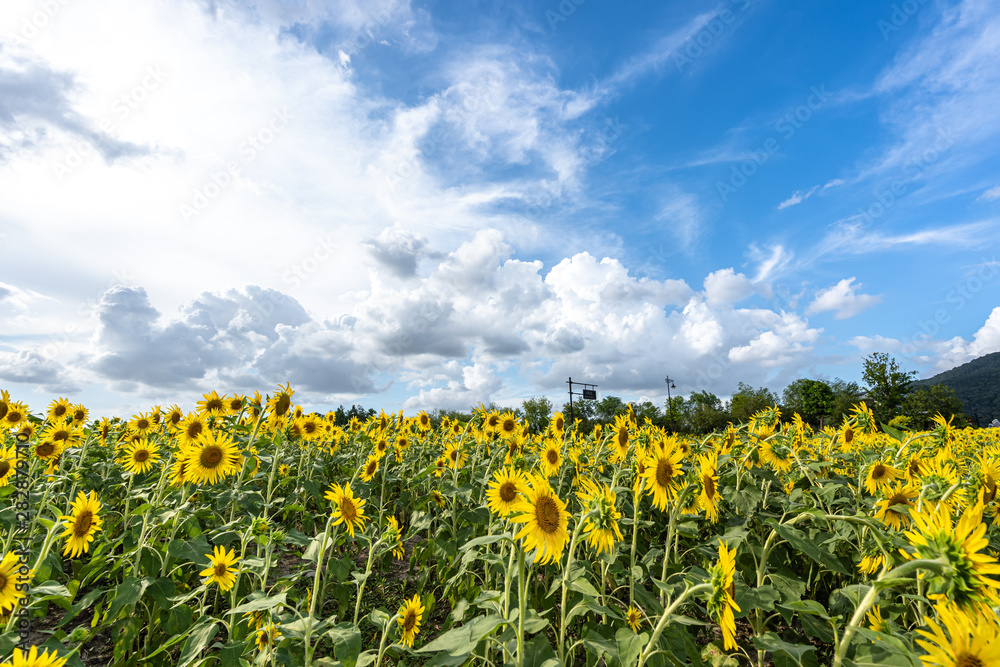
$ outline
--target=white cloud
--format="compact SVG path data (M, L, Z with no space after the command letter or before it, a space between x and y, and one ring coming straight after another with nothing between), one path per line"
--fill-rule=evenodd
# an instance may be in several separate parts
M863 286L859 284L853 284L856 278L852 277L840 280L837 284L819 291L806 310L807 315L830 311L834 311L836 319L845 319L858 314L881 301L881 297L856 292Z
M817 185L810 188L804 191L797 191L787 199L778 204L777 208L781 210L800 203L809 198L817 192L824 192L828 189L844 184L844 180L840 179L833 179L821 186Z
M704 280L704 291L706 302L711 306L716 306L734 303L747 297L754 292L754 285L744 274L735 272L731 267L710 273Z
M979 200L992 201L1000 199L1000 185L997 185L983 192L981 196L978 198Z

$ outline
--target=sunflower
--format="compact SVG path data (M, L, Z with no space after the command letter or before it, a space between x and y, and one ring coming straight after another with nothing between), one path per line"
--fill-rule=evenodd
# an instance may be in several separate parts
M178 425L177 434L181 444L195 445L202 434L209 430L206 421L203 417L190 412Z
M638 633L639 628L642 620L642 616L641 611L631 603L626 613L626 620L628 624L632 629L634 633Z
M324 496L324 497L332 502L332 513L337 519L332 525L344 524L344 525L353 539L356 529L364 531L366 518L363 510L366 500L354 496L349 483L342 487L338 484L333 484Z
M269 420L276 426L284 423L289 414L292 405L291 399L295 392L290 388L290 383L286 383L285 388L278 384L278 392L268 400L267 407L270 411Z
M684 454L679 450L664 449L660 447L654 447L651 453L647 454L643 475L648 493L653 496L653 504L661 511L665 511L667 503L675 497L679 489L679 477L684 474L680 464Z
M429 415L426 411L422 411L417 414L416 420L418 428L421 432L425 433L431 430L433 427L431 419Z
M629 430L630 424L628 418L623 415L616 416L613 428L614 434L613 443L614 447L611 461L615 463L621 463L626 459L629 449Z
M562 455L561 448L558 442L554 440L548 440L540 454L540 466L543 473L546 478L557 475L562 464Z
M278 474L282 477L288 477L290 473L290 466L286 464L280 464L278 470Z
M894 480L903 477L903 472L887 463L880 461L876 461L869 466L864 485L866 490L873 495L880 491L886 490Z
M54 423L60 423L71 418L71 412L72 406L69 398L56 398L50 404L47 413L47 420Z
M878 632L886 633L888 629L886 620L883 618L880 605L874 605L870 611L866 615L869 625L869 629Z
M93 490L88 497L82 490L72 504L72 515L59 517L64 521L65 532L60 536L68 538L62 554L76 557L89 551L89 543L93 541L96 532L101 530L102 520L99 514L103 506Z
M875 515L876 519L898 531L909 525L909 516L910 508L915 508L915 504L911 501L919 495L917 489L907 484L906 485L896 482L890 487L883 488L883 499L875 504L879 509Z
M400 627L402 634L400 642L412 648L416 634L419 633L421 617L425 612L425 607L421 602L420 596L415 594L413 598L404 602L397 614L397 621Z
M515 415L511 411L506 411L500 415L499 435L506 440L515 436L517 429L517 420Z
M204 416L225 416L228 412L228 406L226 400L227 396L219 396L218 392L214 390L209 393L202 394L202 400L197 402L198 413Z
M38 653L38 647L33 645L26 654L20 647L13 648L12 661L0 664L0 667L63 667L68 659L59 657L57 652L49 653L48 649L43 650L41 654Z
M223 592L227 591L236 584L238 570L234 567L238 559L233 549L227 550L221 546L215 546L213 554L205 554L212 565L198 574L204 578L203 584L207 585L215 582Z
M124 462L123 466L126 471L135 474L141 474L152 468L153 464L159 457L157 445L144 438L138 441L128 444L123 448L124 458Z
M949 562L944 575L929 577L928 597L937 600L949 600L964 608L970 608L981 601L993 605L1000 603L995 589L1000 588L1000 582L991 575L1000 574L1000 566L994 558L984 551L990 542L985 536L987 527L982 521L983 506L979 504L967 509L954 526L948 506L942 503L933 508L929 502L921 513L911 513L913 524L912 530L904 533L913 551L900 550L906 558L933 559L943 557Z
M21 402L5 402L7 409L5 414L0 420L0 426L8 428L17 428L20 424L28 418L28 410L27 405Z
M709 569L709 576L713 589L707 605L710 614L717 619L722 631L725 651L737 649L735 638L735 624L734 611L741 611L740 607L735 603L734 594L735 550L731 550L720 540L717 563Z
M82 426L87 423L89 416L89 410L82 404L72 405L70 417L74 425L78 426Z
M613 491L606 485L602 485L590 479L584 479L581 483L581 491L577 493L584 514L594 511L596 515L586 518L583 528L588 543L599 555L606 551L610 555L616 542L623 539L618 524L621 515L616 506L616 497Z
M781 472L786 472L790 470L794 462L794 454L792 449L787 444L776 439L778 436L774 439L760 440L758 448L759 460L761 464L769 466L776 471Z
M437 490L432 490L432 496L435 502L439 508L446 508L446 501L443 495Z
M881 553L874 553L864 555L858 565L859 572L868 575L873 575L880 571L885 563L885 556Z
M920 657L925 666L950 667L985 667L1000 665L1000 634L996 620L987 621L985 617L973 619L954 605L940 605L936 606L936 614L941 624L925 616L924 620L929 630L918 629L917 632L927 640L917 638L917 642L928 654Z
M0 487L7 486L10 478L16 474L17 458L17 453L16 448L13 444L6 447L0 446Z
M386 539L392 546L392 553L398 560L402 560L405 553L402 541L402 534L399 524L394 516L387 517Z
M843 425L839 432L843 443L843 449L845 452L849 452L853 450L855 438L855 433L853 428L849 422L845 420Z
M699 458L699 469L700 493L697 498L699 507L705 511L705 515L713 524L719 520L719 506L720 495L718 485L719 477L717 473L717 457L713 455L704 455Z
M496 411L491 411L485 414L482 430L488 434L498 433L500 429L501 417Z
M242 466L242 458L232 439L228 434L221 432L204 431L197 439L193 445L184 449L183 454L190 480L199 484L203 483L214 484L220 480L239 472Z
M493 480L489 485L487 491L488 506L491 512L502 518L506 518L513 509L514 505L518 502L521 493L527 486L528 482L523 472L509 467L498 469L493 476Z
M46 438L36 444L34 450L35 456L40 460L48 462L59 458L63 452L64 448L62 441L56 441Z
M367 459L361 471L360 477L363 481L367 482L371 480L379 469L379 457L373 452Z
M524 538L524 549L535 550L534 562L549 563L559 558L569 538L567 530L569 514L566 510L566 504L556 496L547 479L534 473L530 478L530 486L524 489L521 499L512 508L513 515L511 521L525 524L515 538L519 539Z
M127 428L132 431L142 436L145 436L152 431L156 429L156 425L151 417L144 413L133 415L132 419L128 422Z
M258 629L256 633L256 644L260 652L269 652L279 640L282 636L278 626L270 623L266 626Z
M0 611L5 612L14 608L19 600L25 596L24 585L28 583L28 575L22 574L20 559L16 553L12 551L6 553L0 564Z
M58 443L63 449L78 446L81 442L84 436L84 432L79 428L69 423L62 425L55 424L46 429L41 435L42 438Z
M233 415L238 415L243 409L246 401L245 397L239 394L235 394L231 397L225 399L225 405L227 413Z
M564 431L565 425L565 419L563 413L557 412L551 416L550 421L550 426L556 434L560 434Z
M444 457L447 461L447 467L451 470L457 470L462 468L467 458L467 452L458 445L449 445L445 451Z

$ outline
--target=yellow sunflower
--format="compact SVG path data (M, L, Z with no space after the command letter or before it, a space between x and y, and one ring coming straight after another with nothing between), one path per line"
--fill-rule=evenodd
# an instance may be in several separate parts
M137 433L142 436L145 436L155 429L157 425L155 424L153 419L148 415L143 413L135 414L128 423L127 428L131 431Z
M923 617L928 630L919 629L916 631L926 639L916 639L919 645L927 651L927 655L921 656L922 663L929 667L989 667L1000 665L1000 634L995 615L993 619L982 617L974 619L955 606L939 604L936 608L937 621Z
M273 649L275 644L279 641L282 636L279 627L273 624L270 624L257 630L256 635L256 644L260 652L268 652Z
M209 393L203 394L202 399L197 402L198 413L205 416L225 416L228 412L228 408L225 396L221 396L214 390Z
M268 400L267 407L270 411L269 420L275 425L283 424L289 415L292 406L291 399L295 392L290 388L290 383L286 383L284 387L278 384L278 392Z
M68 538L62 554L76 557L89 551L89 543L94 540L96 532L101 530L102 520L99 514L102 508L102 503L98 500L95 492L91 491L89 497L82 490L72 504L72 515L59 517L64 521L65 532L60 536Z
M209 430L205 419L202 417L193 413L189 413L178 425L177 434L181 444L192 445L196 444L201 435Z
M152 468L155 461L159 458L158 447L155 443L151 443L146 438L141 439L141 440L125 445L123 449L124 469L133 474L141 474Z
M611 461L615 463L620 463L625 461L629 450L630 436L629 432L630 424L628 417L624 415L619 415L615 417L613 429L614 434L613 445L613 451Z
M372 479L379 468L379 458L376 453L372 453L367 459L361 470L360 476L363 481L367 482Z
M504 440L509 439L515 436L517 429L517 420L515 415L511 411L506 411L500 415L499 434Z
M720 540L717 563L709 569L710 582L713 587L707 606L710 613L718 622L722 631L725 651L737 649L735 638L735 624L734 611L741 611L740 607L735 603L734 596L735 550L731 550Z
M909 516L910 508L915 508L914 500L919 494L918 490L908 484L903 484L896 482L892 486L883 489L883 499L876 504L878 511L875 515L876 519L898 531L909 525Z
M895 480L904 476L902 471L882 461L875 461L869 466L864 485L866 490L873 495L881 491L885 491L892 483Z
M17 456L16 448L13 444L7 447L0 446L0 487L7 486L10 478L16 474Z
M501 518L506 518L519 499L521 491L527 487L527 480L523 472L508 467L499 469L494 473L493 478L487 489L487 497L489 510Z
M400 608L397 615L397 621L401 629L402 635L400 642L412 648L416 634L419 633L421 617L425 612L425 608L421 601L420 596L415 594L413 598L405 602Z
M697 499L699 507L705 511L705 515L713 524L719 520L719 506L720 495L718 485L719 477L717 473L717 457L713 455L699 456L699 470L700 492Z
M52 441L59 444L63 449L73 447L79 446L84 436L84 431L70 422L65 424L55 424L46 429L41 435L43 439Z
M27 653L23 652L21 648L17 647L13 649L12 661L0 664L0 667L62 667L67 663L67 658L59 657L57 652L49 653L48 649L43 650L41 654L38 653L38 646L33 645Z
M512 509L514 516L510 519L515 523L525 524L517 535L516 539L524 538L524 549L535 550L534 562L546 564L559 559L569 537L567 530L569 514L566 510L566 504L556 496L547 479L534 473L530 478L530 486L522 491L522 499L517 502Z
M38 459L48 462L57 459L62 455L64 448L61 441L56 441L46 438L35 444L34 453Z
M547 440L544 447L539 455L539 463L543 473L546 478L554 476L558 474L563 460L561 448L559 442L552 440Z
M349 483L342 487L338 484L333 484L323 497L331 501L332 507L332 513L337 519L332 525L343 524L353 539L356 529L364 532L366 518L363 510L366 500L354 496Z
M223 592L227 591L236 584L238 569L234 567L238 559L233 549L227 550L221 546L215 546L213 554L206 554L212 565L198 574L204 578L203 584L208 585L215 582Z
M394 516L387 517L386 537L387 541L392 545L392 553L398 560L402 560L405 553L402 541L402 534L399 524Z
M197 439L193 445L182 450L187 467L186 474L191 481L200 484L204 483L213 484L239 472L242 466L242 457L232 439L227 433L221 432L205 431Z
M6 406L5 414L0 418L0 427L13 429L19 427L23 421L27 420L28 414L28 410L27 405L21 402L16 402L6 401L2 404Z
M177 432L185 417L183 410L178 405L172 405L163 417L163 421L167 428L171 432Z
M626 620L628 624L632 629L634 633L638 633L638 631L642 621L642 616L641 612L634 604L630 604L626 614Z
M983 506L979 504L968 508L962 515L957 524L953 524L951 513L943 503L933 507L928 503L921 513L911 512L912 530L904 533L913 552L900 549L905 558L934 559L944 557L949 563L943 575L929 577L928 597L935 600L951 601L966 609L982 602L993 605L1000 604L996 591L1000 586L1000 582L994 576L1000 573L1000 564L985 551L990 541L985 537L987 526L982 521Z
M72 407L70 399L61 397L52 401L48 407L47 416L48 421L61 423L71 418L71 411Z
M6 553L0 564L0 612L5 612L13 609L19 600L25 596L25 592L21 588L28 583L28 575L22 574L20 570L21 566L20 558L14 551Z
M613 491L606 485L600 484L590 479L585 479L580 482L581 491L577 493L584 514L594 511L595 515L587 518L582 529L586 537L588 543L599 555L606 551L610 554L613 550L615 543L623 539L618 524L621 515L616 506L616 497Z
M653 447L652 451L648 454L644 463L645 468L642 474L645 481L645 486L649 494L653 496L653 504L661 511L665 511L667 503L674 499L680 487L679 478L684 474L680 464L684 454L678 449L665 449L658 447Z

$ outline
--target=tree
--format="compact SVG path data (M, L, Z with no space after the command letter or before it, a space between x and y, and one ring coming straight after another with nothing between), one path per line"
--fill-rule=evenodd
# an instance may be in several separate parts
M580 399L573 402L573 419L580 420L580 432L590 432L595 422L597 401ZM562 412L566 421L566 426L567 430L571 429L573 425L571 417L570 403L566 402L562 408Z
M734 393L730 402L729 409L733 421L737 423L748 422L751 416L755 413L772 406L778 403L778 397L764 386L757 389L739 381L736 394Z
M729 421L729 413L724 407L720 398L709 392L704 391L700 392L693 392L689 397L687 403L687 417L691 430L697 433L707 433L724 429Z
M683 396L673 396L665 403L664 422L664 427L673 432L679 432L684 429L684 422L687 412L687 408Z
M902 400L901 413L911 419L911 427L918 429L928 429L932 427L934 415L940 414L946 419L954 416L959 423L964 423L963 405L952 388L941 384L917 387Z
M830 424L838 427L857 405L864 400L860 387L856 382L848 382L837 377L830 385L833 395L830 410Z
M613 423L616 415L622 414L626 411L627 405L619 396L607 395L596 403L595 421L602 423Z
M647 400L641 403L633 404L633 410L638 424L643 424L647 418L654 424L659 424L662 416L658 407L652 402Z
M534 433L544 433L547 429L552 407L551 401L545 397L526 399L522 404L522 408L530 430Z
M819 426L824 418L831 414L835 396L833 389L827 383L820 380L807 379L803 378L794 381L785 388L782 398L783 412L790 418L792 413L797 413L808 423L814 426Z
M888 423L898 412L903 400L910 391L916 371L902 371L895 360L886 353L873 353L864 359L863 378L871 405L869 405L878 420L882 423Z

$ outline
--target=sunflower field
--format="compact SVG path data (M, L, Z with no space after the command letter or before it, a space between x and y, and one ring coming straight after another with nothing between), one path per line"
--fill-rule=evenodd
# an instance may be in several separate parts
M0 521L4 526L0 566L1 666L168 665L301 665L676 666L946 665L967 667L1000 664L997 485L1000 480L1000 429L958 429L942 418L931 431L906 432L879 425L863 403L842 425L814 431L798 417L771 407L738 426L699 439L672 434L627 412L587 433L555 414L544 432L534 432L513 414L479 409L468 422L386 413L338 427L334 416L303 412L288 384L265 396L205 394L193 409L155 407L130 417L92 419L87 408L59 398L42 413L0 392Z

